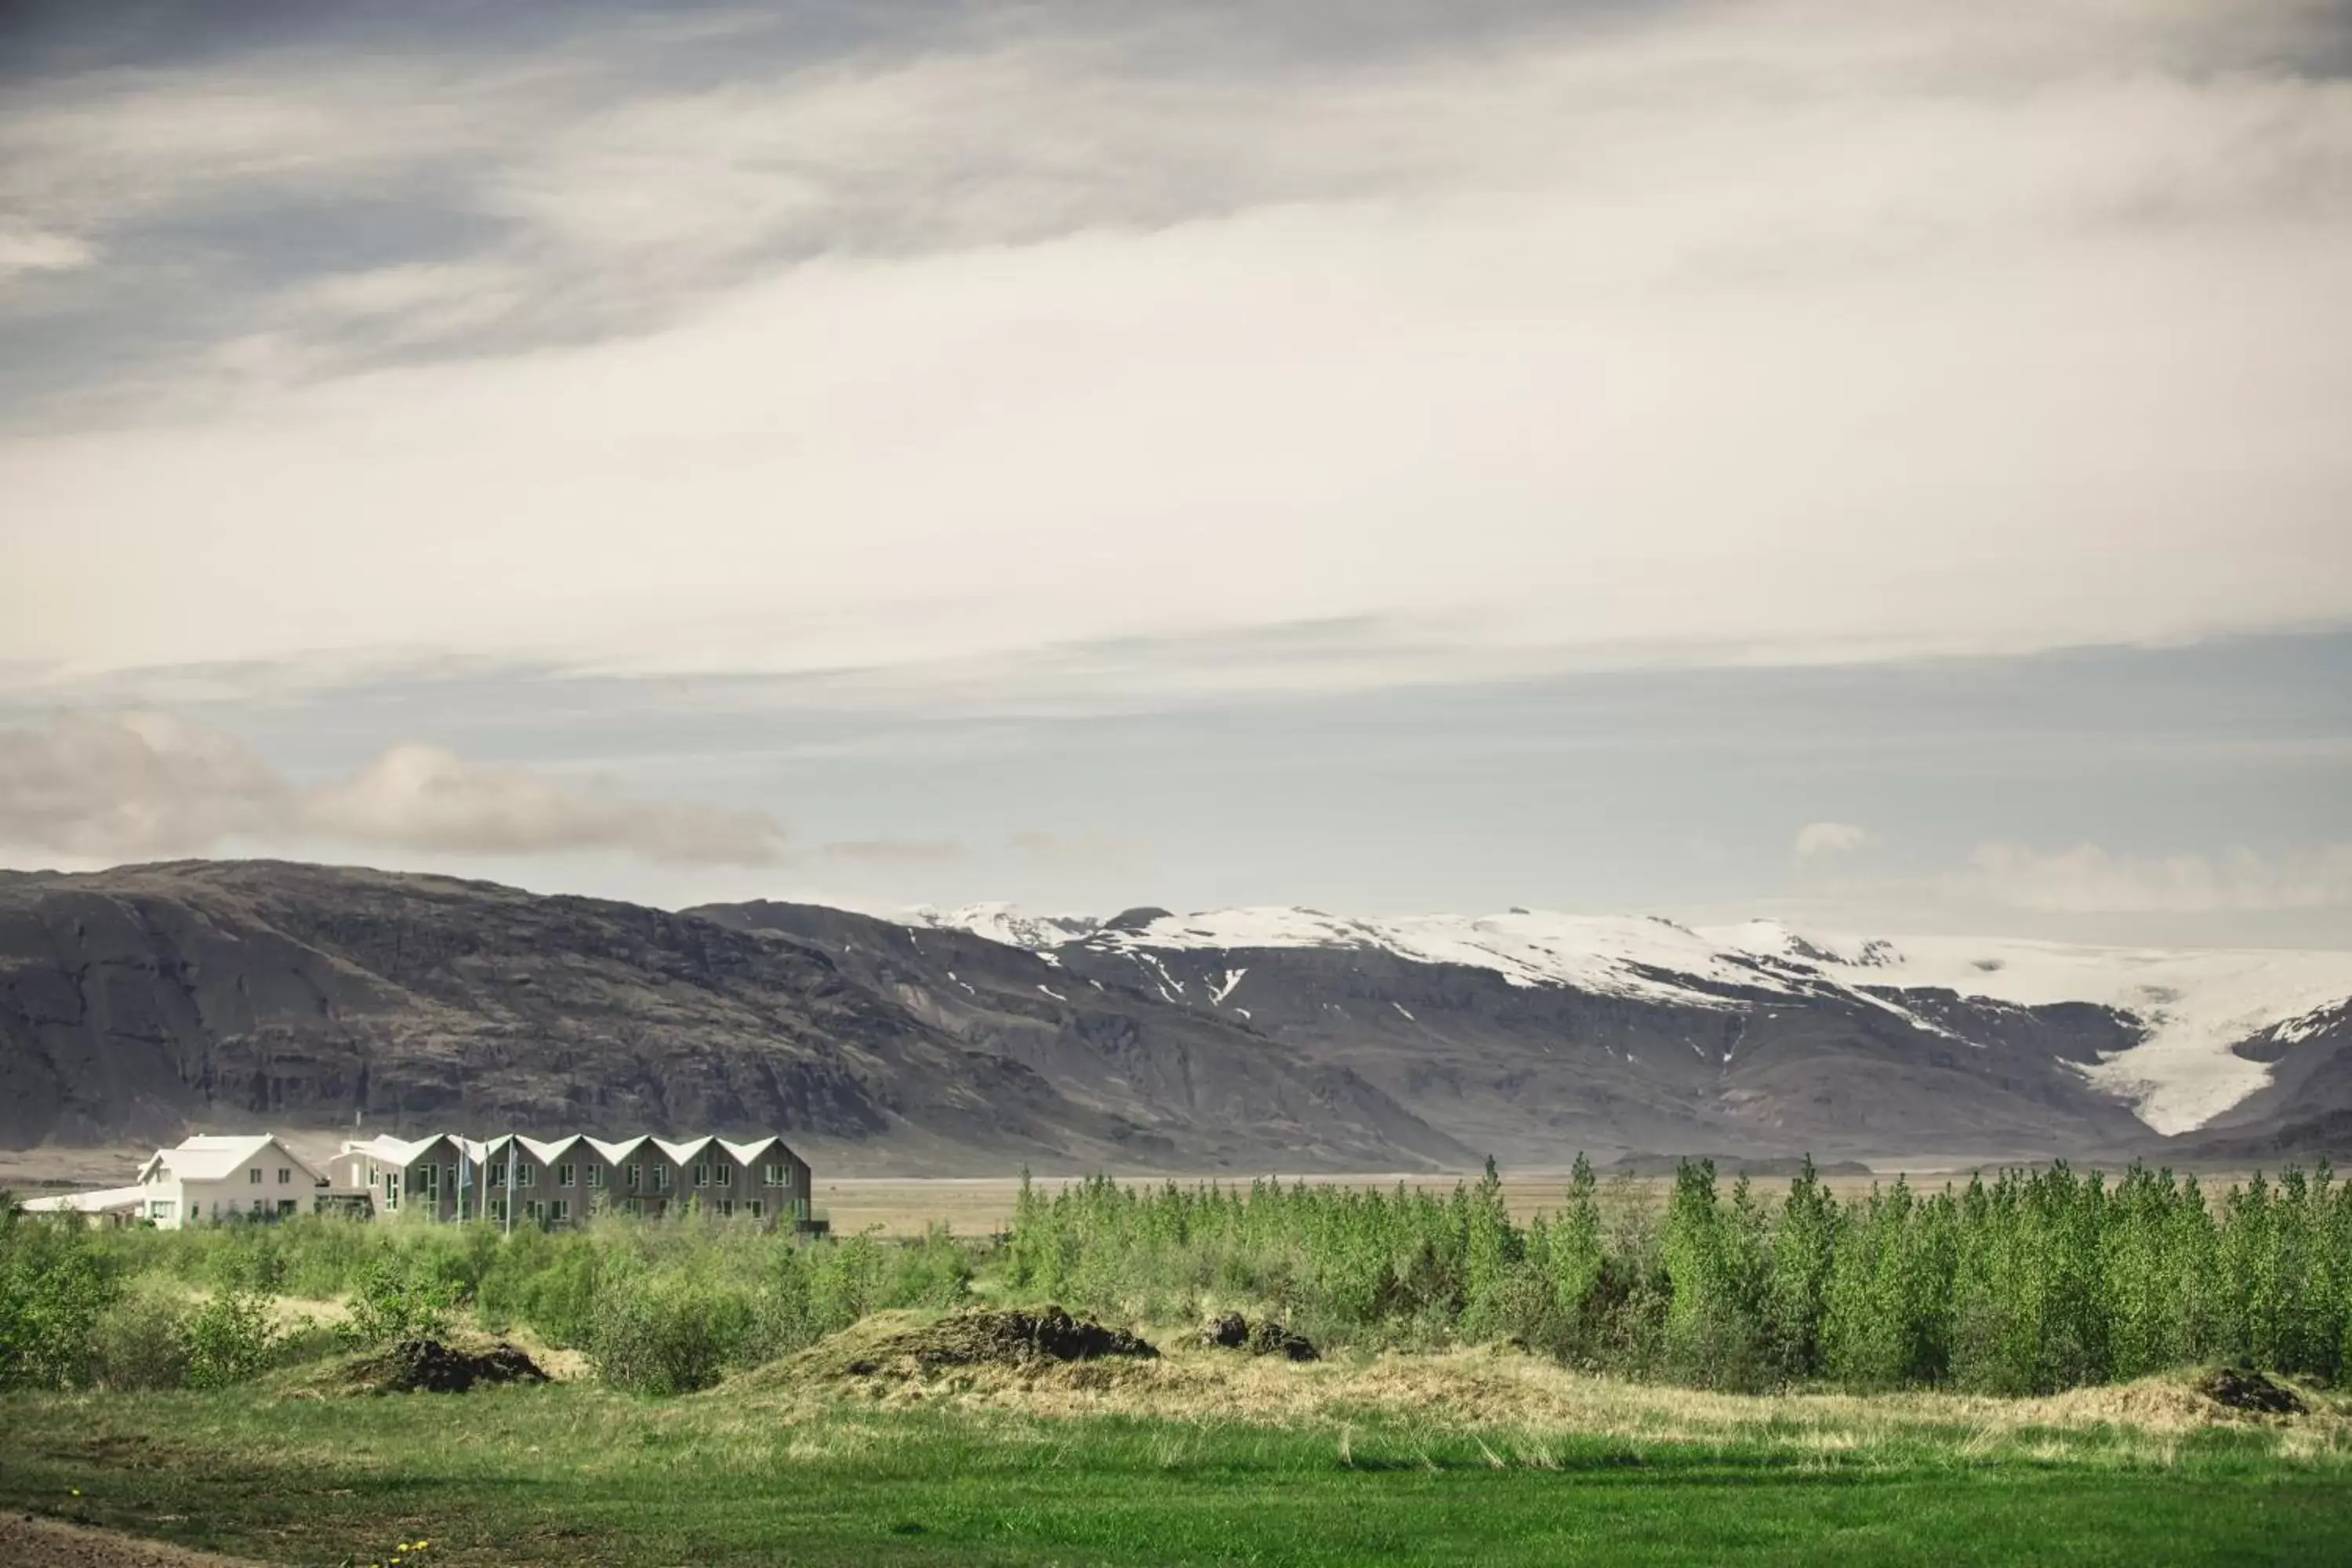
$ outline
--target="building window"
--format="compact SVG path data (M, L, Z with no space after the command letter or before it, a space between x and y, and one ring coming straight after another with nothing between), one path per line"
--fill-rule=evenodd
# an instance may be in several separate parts
M696 1163L693 1171L694 1185L698 1188L713 1185L711 1178L711 1165L707 1162Z
M777 1163L764 1164L762 1174L763 1185L773 1188L789 1187L789 1172L784 1164Z
M427 1199L436 1199L439 1193L439 1166L432 1164L418 1166L416 1181L412 1184L412 1188Z
M174 1200L156 1199L149 1202L149 1218L156 1220L164 1220L174 1217L176 1205Z
M296 1215L299 1208L298 1199L282 1199L278 1202L277 1209L278 1215L282 1217Z
M643 1168L640 1163L633 1163L625 1167L625 1189L633 1193L641 1191Z
M550 1206L550 1217L555 1223L560 1224L568 1223L570 1215L570 1207L568 1200L559 1198L551 1201Z
M577 1166L572 1163L562 1163L557 1168L556 1184L562 1187L570 1187L576 1184Z
M751 1217L756 1220L763 1217L763 1201L759 1199L753 1199L749 1201L749 1211Z
M735 1209L735 1202L731 1199L720 1199L718 1204L719 1214L723 1216L732 1216Z
M263 1217L267 1212L267 1200L260 1198L254 1198L251 1203L251 1213L255 1217Z
M248 1169L248 1179L249 1184L260 1184L264 1179L262 1170L258 1167Z
M487 1184L493 1187L504 1186L505 1180L505 1168L503 1164L495 1163L488 1165L487 1172Z
M518 1164L516 1171L516 1179L518 1186L531 1186L536 1184L536 1170L530 1163L524 1162Z
M592 1162L587 1168L587 1185L592 1188L601 1189L607 1186L609 1173L606 1169Z
M277 1172L278 1184L290 1184L292 1173L290 1168L279 1167Z
M656 1164L654 1168L654 1183L656 1192L665 1192L669 1190L672 1184L670 1169L665 1164Z
M454 1164L446 1166L446 1185L452 1192L460 1191L464 1185L460 1173L460 1166Z

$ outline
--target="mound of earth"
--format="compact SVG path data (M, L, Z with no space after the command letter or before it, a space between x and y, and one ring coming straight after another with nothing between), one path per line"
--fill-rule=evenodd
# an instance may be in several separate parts
M478 1352L461 1350L427 1338L400 1341L383 1352L362 1358L348 1369L349 1384L354 1391L366 1393L466 1392L478 1385L549 1382L548 1375L525 1352L503 1342Z
M2197 1392L2230 1409L2273 1415L2306 1415L2308 1406L2294 1390L2275 1383L2260 1373L2248 1370L2223 1368L2200 1377L2195 1385Z
M1203 1348L1242 1349L1256 1355L1279 1355L1295 1362L1318 1361L1319 1353L1311 1342L1273 1320L1262 1320L1252 1325L1242 1313L1226 1313L1215 1319L1203 1328L1200 1341Z
M782 1364L780 1370L798 1375L870 1377L887 1373L922 1375L947 1369L992 1366L1018 1368L1110 1358L1153 1359L1160 1353L1154 1346L1132 1333L1074 1317L1056 1305L1034 1312L976 1308L926 1321L909 1313L880 1313Z

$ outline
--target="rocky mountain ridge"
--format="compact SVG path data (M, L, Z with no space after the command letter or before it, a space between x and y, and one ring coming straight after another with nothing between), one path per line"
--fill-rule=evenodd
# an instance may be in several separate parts
M1934 1163L2064 1156L2236 1159L2335 1148L2352 1123L2352 977L2346 954L2151 954L1943 939L1844 939L1760 923L1719 929L1528 912L1367 922L1297 910L1030 919L1001 907L887 919L809 905L757 902L672 912L439 878L265 862L195 863L0 878L0 1147L114 1143L227 1127L784 1131L834 1168L935 1173L1106 1169L1216 1172L1465 1168L1488 1152L1520 1167L1681 1151ZM2198 1112L2170 1138L2148 1123Z
M862 984L822 951L694 917L598 900L541 897L488 883L271 862L192 862L0 883L0 1147L159 1140L191 1127L666 1131L780 1131L860 1164L916 1172L1017 1167L1427 1168L1467 1154L1348 1072L1189 1016L1141 1027L1102 1020L1056 1034L1052 1077L977 1033L950 1034L919 994Z

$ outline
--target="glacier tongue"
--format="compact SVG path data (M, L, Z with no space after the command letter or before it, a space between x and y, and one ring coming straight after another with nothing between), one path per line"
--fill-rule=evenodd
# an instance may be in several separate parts
M1115 952L1312 947L1368 949L1418 962L1486 968L1517 986L1562 986L1590 993L1724 1010L1745 1005L1731 991L1797 995L1836 990L1902 1014L1924 1029L1944 1031L1872 990L1935 988L2023 1005L2084 1002L2129 1014L2147 1030L2143 1042L2085 1069L2161 1133L2200 1127L2269 1082L2271 1068L2234 1055L2233 1044L2352 997L2352 953L2312 951L2125 949L1993 938L1801 933L1774 919L1695 930L1657 917L1587 916L1518 910L1483 917L1439 914L1355 919L1300 907L1265 906L1169 915L1116 927L1085 915L1027 915L1004 903L978 903L950 911L910 910L908 925L957 929L1042 953L1075 942Z
M1818 966L1826 976L1853 986L1934 987L2027 1005L2082 1001L2133 1015L2147 1031L2141 1044L2089 1068L2087 1075L2122 1098L2157 1131L2174 1134L2201 1126L2270 1082L2271 1068L2236 1056L2230 1047L2274 1026L2301 1017L2352 994L2352 952L2317 951L2236 949L2189 950L2116 948L2009 939L1933 936L1867 943L1853 938L1813 938L1812 943L1838 956ZM1791 935L1775 922L1761 921L1711 931L1719 941L1768 951Z

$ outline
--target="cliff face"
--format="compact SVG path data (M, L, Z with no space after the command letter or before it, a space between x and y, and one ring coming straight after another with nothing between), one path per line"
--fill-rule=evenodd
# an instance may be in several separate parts
M855 980L817 948L666 911L442 879L274 863L191 863L0 882L0 1145L161 1139L193 1125L466 1127L792 1132L868 1147L904 1167L1051 1165L1420 1165L1463 1152L1362 1083L1233 1033L1188 1034L1147 1081L1129 1081L1117 1033L1051 1030L1048 1049L1003 1049L984 1031L961 1037L937 1026L921 1002ZM1187 1081L1235 1087L1211 1108L1180 1092ZM1024 1047L1034 1031L1013 1023L1005 1036Z

